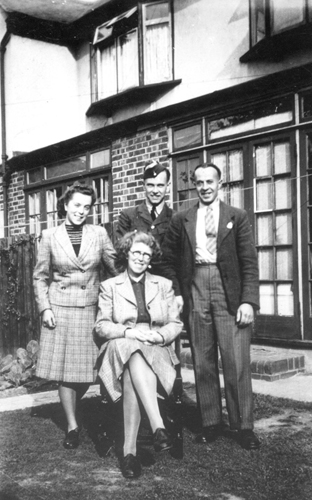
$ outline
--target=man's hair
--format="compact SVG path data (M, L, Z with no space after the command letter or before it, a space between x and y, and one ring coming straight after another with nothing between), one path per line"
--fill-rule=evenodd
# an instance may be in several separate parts
M195 173L198 168L206 168L210 167L214 168L217 172L219 179L223 178L222 177L222 174L220 168L216 165L212 163L204 163L196 166L194 170L194 182L195 180Z
M115 264L117 270L121 272L127 268L128 262L128 255L133 243L143 243L149 247L152 251L152 257L151 261L155 259L159 259L161 253L159 244L151 233L140 231L135 230L127 233L119 240L116 246L116 250L117 254Z
M75 193L80 193L84 195L91 196L91 207L93 206L96 200L96 194L94 189L90 186L84 184L80 184L77 180L73 185L68 187L62 196L58 199L57 204L57 212L59 218L63 218L66 216L66 212L65 207L72 198Z

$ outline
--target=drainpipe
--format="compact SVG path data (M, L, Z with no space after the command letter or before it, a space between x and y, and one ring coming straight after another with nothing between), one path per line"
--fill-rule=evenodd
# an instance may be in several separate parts
M6 112L5 89L5 55L6 47L9 41L10 37L10 33L7 31L1 41L0 46L0 73L1 77L0 81L1 109L1 119L2 151L2 162L3 184L3 196L4 228L4 236L7 237L9 236L8 225L9 222L8 217L8 188L10 184L11 177L11 173L10 168L7 164L8 157L6 153Z

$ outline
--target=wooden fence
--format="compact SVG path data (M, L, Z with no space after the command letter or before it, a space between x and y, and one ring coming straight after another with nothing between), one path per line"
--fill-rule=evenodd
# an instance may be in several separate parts
M3 239L0 239L0 357L9 354L14 354L17 348L21 347L25 348L30 340L35 340L39 341L40 327L40 320L35 301L32 277L35 264L38 245L38 238L31 235L20 235L20 236ZM114 236L113 224L107 223L105 227L113 242Z
M39 340L39 317L36 308L32 283L32 275L36 258L37 238L27 235L20 236L0 240L0 349L2 355L9 354L13 354L16 349L20 347L26 347L27 343L32 339Z

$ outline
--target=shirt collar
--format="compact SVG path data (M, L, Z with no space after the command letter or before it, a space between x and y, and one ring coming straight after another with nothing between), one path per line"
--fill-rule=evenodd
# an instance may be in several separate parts
M158 214L159 216L163 209L165 204L165 200L163 200L159 205L155 206L155 209L157 216ZM153 206L146 198L146 204L149 212L151 212Z
M203 204L199 199L199 209L206 209L208 207L212 208L214 210L218 208L219 206L219 199L218 197L209 205L207 205Z

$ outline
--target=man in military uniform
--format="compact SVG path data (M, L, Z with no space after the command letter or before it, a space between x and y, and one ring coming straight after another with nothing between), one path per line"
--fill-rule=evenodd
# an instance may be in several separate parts
M119 239L127 232L135 230L147 232L151 232L161 247L173 213L173 209L169 208L165 201L165 197L169 190L170 172L166 167L154 160L148 160L145 165L143 175L143 182L146 199L139 205L124 210L120 213L116 231L117 240ZM159 274L157 263L154 263L149 271L153 274Z

